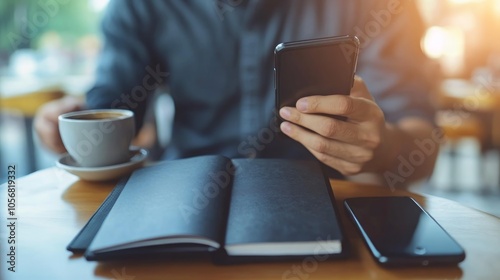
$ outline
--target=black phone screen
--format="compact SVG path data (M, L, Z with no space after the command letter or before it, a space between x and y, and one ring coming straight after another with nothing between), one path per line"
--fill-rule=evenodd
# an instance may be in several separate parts
M457 263L465 258L464 251L460 246L445 230L410 197L369 197L347 199L344 205L360 230L373 255L382 263L412 263L426 265L434 263Z
M296 101L302 97L312 95L349 94L353 83L358 52L358 42L356 37L343 36L341 37L335 37L279 44L276 48L275 53L276 89L277 109L286 106L295 106Z

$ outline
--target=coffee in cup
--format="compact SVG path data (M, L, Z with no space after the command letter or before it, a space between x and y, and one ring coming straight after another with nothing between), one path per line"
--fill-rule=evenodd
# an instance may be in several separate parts
M63 114L58 117L60 134L64 145L71 157L82 167L100 167L123 163L129 160L130 155L129 148L135 133L134 113L128 110L114 109L101 109L97 110L87 110L74 112Z

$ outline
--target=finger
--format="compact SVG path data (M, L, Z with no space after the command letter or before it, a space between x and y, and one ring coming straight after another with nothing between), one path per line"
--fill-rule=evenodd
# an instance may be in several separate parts
M55 152L60 154L63 153L67 152L67 151L64 145L60 136L59 131L56 127L53 127L48 130L51 132L52 137L46 141L46 142L49 147L48 148Z
M54 152L61 153L66 151L61 139L58 128L58 116L64 113L81 109L84 103L80 98L71 96L66 97L50 102L41 107L37 113L34 120L34 127L43 145Z
M52 120L57 121L59 115L65 113L75 111L82 109L83 105L84 104L82 100L76 97L72 96L67 96L59 100L46 104L46 106L42 108L43 114L48 120Z
M340 95L330 95L326 96L311 96L302 98L297 102L296 106L298 110L304 113L327 114L329 115L344 116L350 120L359 121L365 120L369 118L373 107L373 101L363 98Z
M345 176L350 176L355 175L360 173L364 170L363 169L361 164L354 163L328 155L319 153L313 150L307 148L313 155L315 157L322 162L328 166L338 171L344 175Z
M373 97L370 93L367 87L362 78L356 75L354 78L354 84L351 90L350 96L355 97L364 98L369 100L374 101Z
M308 114L302 113L296 109L291 107L283 107L279 112L281 117L286 120L311 130L325 137L347 143L355 144L360 142L358 134L359 128L357 124L347 122L330 117L321 115Z
M365 163L369 161L373 158L373 152L368 149L326 138L322 136L307 130L301 127L288 122L283 122L280 127L284 133L301 144L312 152L313 151L319 154L331 156L344 161L354 163Z
M296 105L299 110L303 112L314 113L320 113L343 116L346 116L352 119L358 119L357 116L361 119L366 116L365 111L369 114L370 110L373 110L373 105L376 105L373 97L370 93L366 85L361 77L355 75L353 87L349 96L332 94L328 96L312 96L299 99Z
M310 151L318 160L342 173L344 175L349 176L357 174L362 171L362 166L359 164L353 163L342 159L335 156L319 152L317 150L305 145L301 142L304 138L297 137L298 133L293 130L297 130L304 129L287 122L283 122L281 125L281 129L288 135L300 143L304 145L306 149ZM321 137L317 133L316 136Z
M62 142L57 125L57 123L47 119L44 117L35 118L34 128L37 133L43 145L44 145L49 149L57 153L62 153L66 151Z

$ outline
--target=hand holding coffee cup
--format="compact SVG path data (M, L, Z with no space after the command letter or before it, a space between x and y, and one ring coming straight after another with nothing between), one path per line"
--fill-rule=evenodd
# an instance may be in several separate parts
M63 143L70 156L82 167L99 167L113 165L125 162L129 160L130 156L129 148L135 133L134 113L128 110L112 109L104 109L100 110L90 110L80 111L63 114L58 117L59 125L59 129Z

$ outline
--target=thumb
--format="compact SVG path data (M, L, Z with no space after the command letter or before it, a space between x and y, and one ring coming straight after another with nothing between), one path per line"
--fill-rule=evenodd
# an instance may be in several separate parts
M371 95L362 78L356 75L354 78L354 84L351 90L350 96L355 97L368 99L372 101L374 101L374 99L372 95Z
M84 101L81 98L73 96L65 96L61 101L61 111L65 111L69 112L83 109L84 105Z

